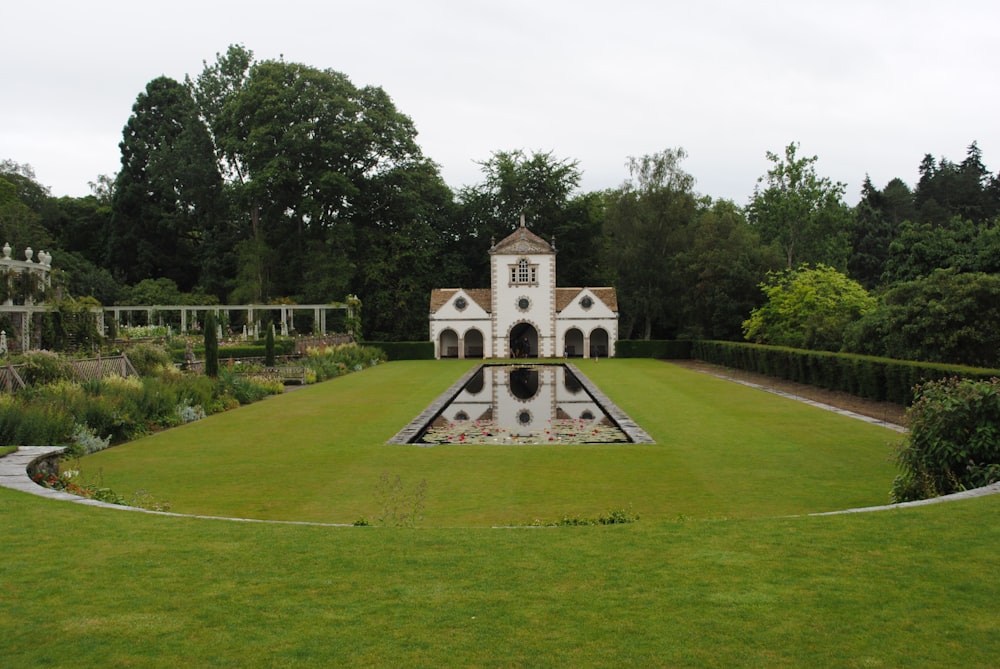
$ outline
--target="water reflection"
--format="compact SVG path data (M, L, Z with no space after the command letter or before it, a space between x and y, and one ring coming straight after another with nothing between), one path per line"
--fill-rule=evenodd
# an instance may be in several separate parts
M419 436L413 443L497 443L557 443L574 444L597 443L629 443L628 437L608 416L602 407L586 391L578 379L564 365L484 365L477 373Z

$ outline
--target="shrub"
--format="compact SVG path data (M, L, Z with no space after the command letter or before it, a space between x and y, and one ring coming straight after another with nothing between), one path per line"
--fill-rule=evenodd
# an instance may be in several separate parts
M78 424L75 425L71 444L67 447L66 454L72 456L78 457L108 448L110 441L110 437L101 438L96 434L94 430L86 425Z
M126 354L139 376L149 376L157 373L166 368L172 367L171 357L166 347L147 343L143 343L129 347Z
M320 349L316 348L309 348L300 363L315 373L317 380L321 381L339 376L352 371L359 371L367 367L378 365L386 359L385 353L379 348L354 344L344 344Z
M894 501L899 502L947 494L993 482L1000 467L1000 379L981 380L954 377L925 383L916 388L916 399L908 411L910 433L897 452L897 463L902 471L894 480L891 494Z
M26 385L41 385L63 380L72 380L76 378L76 373L70 361L62 356L48 351L38 350L25 353L22 357L22 366L18 371Z
M228 370L220 370L218 378L218 395L227 396L235 400L238 405L248 404L260 400L269 395L281 393L284 389L280 381L274 382L255 377L247 377L232 373Z
M25 404L20 402L8 403L0 403L0 445L46 445L67 443L73 430L73 417L58 407L47 404Z

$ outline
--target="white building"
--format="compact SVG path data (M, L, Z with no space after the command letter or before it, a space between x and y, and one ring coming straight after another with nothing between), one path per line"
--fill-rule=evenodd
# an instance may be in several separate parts
M491 289L435 289L431 295L429 325L436 358L502 358L612 357L618 334L618 309L615 288L558 288L556 282L556 248L527 229L522 215L520 228L491 248Z

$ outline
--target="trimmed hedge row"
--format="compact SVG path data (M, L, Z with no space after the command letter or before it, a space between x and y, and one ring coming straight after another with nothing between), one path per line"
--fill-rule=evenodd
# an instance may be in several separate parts
M908 361L853 354L815 351L728 341L698 341L693 343L691 358L735 369L753 372L827 389L846 392L862 398L908 405L914 400L913 388L923 382L953 377L984 379L1000 376L1000 370Z
M380 348L385 352L388 360L434 360L434 342L428 341L416 341L412 342L392 341L365 341L363 345Z
M615 357L626 358L686 359L690 359L692 355L693 340L617 340L615 347Z
M219 347L218 355L221 362L227 359L261 358L265 357L266 347L263 340L259 343L252 343L233 345L223 345ZM295 341L290 339L277 339L275 343L275 355L280 356L292 356L295 352ZM170 349L170 355L173 362L180 363L184 362L185 349ZM204 345L200 344L193 346L193 351L197 359L203 360L205 356Z

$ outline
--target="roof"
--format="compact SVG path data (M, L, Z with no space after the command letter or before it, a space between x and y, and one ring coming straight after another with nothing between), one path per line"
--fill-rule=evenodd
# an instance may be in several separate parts
M524 254L554 254L555 250L548 242L526 228L522 222L521 226L490 249L490 254L509 254L513 255Z
M460 291L467 295L470 299L488 313L492 311L492 289L474 289L446 288L444 289L435 289L431 291L430 312L435 313L445 305L454 295Z
M614 312L618 312L617 294L615 288L611 287L600 287L596 288L584 287L563 287L561 288L556 288L555 309L557 313L562 311L575 300L578 295L585 290L587 290Z

